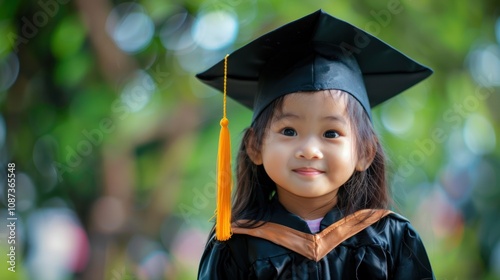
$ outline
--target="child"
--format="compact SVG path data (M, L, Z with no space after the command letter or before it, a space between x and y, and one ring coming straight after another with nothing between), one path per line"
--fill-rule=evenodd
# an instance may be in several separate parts
M202 257L198 275L201 279L435 279L421 239L408 220L388 210L388 191L385 176L385 160L383 151L372 126L370 108L390 98L428 77L432 72L371 35L320 10L271 32L246 45L198 76L203 82L223 91L227 83L227 94L252 109L254 113L251 125L245 132L237 158L237 185L233 207L231 235L224 236L218 228L212 232Z

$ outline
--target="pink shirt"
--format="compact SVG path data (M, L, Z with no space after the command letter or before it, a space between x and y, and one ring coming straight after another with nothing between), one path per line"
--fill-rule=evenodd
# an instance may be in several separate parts
M309 220L305 220L309 228L312 233L316 233L319 232L320 226L320 224L323 218L317 218L319 219Z

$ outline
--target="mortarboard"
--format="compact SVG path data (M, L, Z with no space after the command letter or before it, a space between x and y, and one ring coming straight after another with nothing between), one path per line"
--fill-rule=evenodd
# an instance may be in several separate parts
M218 179L216 238L223 241L230 238L230 196L232 184L231 176L229 135L225 104L226 94L247 107L253 110L253 121L257 118L264 108L277 98L287 94L296 92L334 89L346 92L358 100L371 120L371 108L402 92L431 75L432 70L416 62L381 40L348 23L319 10L302 18L287 24L258 38L237 50L207 70L196 75L200 80L224 93L224 116L221 122L217 173Z
M227 95L254 111L253 121L267 105L280 96L293 92L332 89L342 90L354 96L361 104L371 118L371 108L407 89L431 75L432 70L416 62L381 40L346 22L338 19L318 9L318 11L283 26L260 37L232 53L228 61L227 84ZM221 91L223 90L223 60L208 69L197 76L201 81Z

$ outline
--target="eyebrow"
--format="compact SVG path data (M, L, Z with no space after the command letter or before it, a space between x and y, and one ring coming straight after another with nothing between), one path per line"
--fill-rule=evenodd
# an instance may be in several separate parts
M344 117L340 115L329 115L324 117L321 119L332 121L339 122L343 124L347 124L347 122L345 118L346 117Z
M299 120L303 118L293 113L283 113L275 116L275 121L280 121L284 119L297 119ZM321 118L323 120L338 122L342 123L343 124L347 124L346 118L340 115L329 115Z
M284 119L301 119L301 117L295 114L291 113L280 113L282 114L277 114L275 117L275 121L280 121Z

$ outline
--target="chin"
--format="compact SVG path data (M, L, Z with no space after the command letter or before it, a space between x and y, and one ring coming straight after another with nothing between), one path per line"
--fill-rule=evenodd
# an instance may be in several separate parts
M332 192L321 192L323 191L313 192L310 191L306 192L295 192L294 194L297 196L305 198L317 198L322 197L331 193Z

